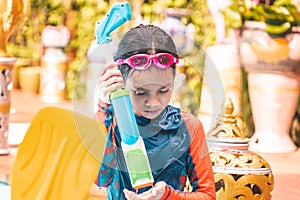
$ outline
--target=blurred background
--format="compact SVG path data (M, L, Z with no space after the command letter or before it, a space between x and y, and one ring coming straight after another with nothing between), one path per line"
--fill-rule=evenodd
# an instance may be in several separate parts
M90 47L95 38L95 25L96 21L102 18L110 8L112 4L119 1L112 0L30 0L30 12L13 33L9 39L7 46L7 54L18 59L14 69L14 89L26 88L35 93L41 92L41 80L33 81L42 77L38 75L40 66L45 66L51 57L46 56L47 49L59 40L65 44L56 44L61 52L56 52L56 54L60 54L64 64L57 67L63 72L65 80L64 98L69 99L82 99L86 97L87 90L88 70L89 62L87 55ZM178 67L178 71L183 74L188 82L187 87L183 89L185 98L180 101L182 107L196 115L199 115L199 109L201 102L201 96L203 89L203 78L206 50L210 46L216 44L217 36L213 17L209 8L206 0L129 0L133 15L132 19L114 33L114 37L120 38L125 30L141 23L150 23L162 26L173 36L181 56L185 57L184 62ZM242 127L245 136L250 137L254 132L253 120L249 98L246 72L241 67L241 86L240 105L238 106L240 110L240 117L243 122ZM31 82L37 82L35 86L26 86L25 84ZM26 81L22 78L24 74L32 81ZM42 38L49 38L49 36L53 38L46 41ZM49 49L48 54L52 55ZM299 134L294 132L295 135Z

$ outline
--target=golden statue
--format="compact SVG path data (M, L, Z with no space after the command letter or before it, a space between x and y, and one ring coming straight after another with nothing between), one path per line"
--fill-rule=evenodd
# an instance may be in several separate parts
M25 17L29 11L29 0L0 0L1 4L0 5L0 42L0 57L6 57L8 56L6 52L6 44L10 36L16 28L20 20L21 19Z

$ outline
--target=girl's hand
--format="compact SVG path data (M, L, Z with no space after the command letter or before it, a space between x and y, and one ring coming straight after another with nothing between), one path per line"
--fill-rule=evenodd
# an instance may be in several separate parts
M163 195L165 191L166 185L166 183L162 181L160 181L155 184L152 189L149 190L140 194L136 194L135 192L130 191L126 189L123 190L123 191L125 195L128 200L159 200Z
M124 85L122 75L119 69L118 68L118 64L116 63L112 63L104 70L100 76L99 81L100 92L101 94L100 96L104 98L103 100L106 102L109 102L109 94L116 89L124 87Z

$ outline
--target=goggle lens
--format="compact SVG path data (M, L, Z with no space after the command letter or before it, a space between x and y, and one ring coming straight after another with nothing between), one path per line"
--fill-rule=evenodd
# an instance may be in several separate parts
M138 67L142 67L146 65L147 65L148 61L149 63L148 57L144 56L135 56L130 59L128 59L128 61L130 65L131 66Z
M173 56L172 56L169 54L162 54L164 55L159 55L157 58L157 59L159 63L159 64L168 66L172 65L174 60Z

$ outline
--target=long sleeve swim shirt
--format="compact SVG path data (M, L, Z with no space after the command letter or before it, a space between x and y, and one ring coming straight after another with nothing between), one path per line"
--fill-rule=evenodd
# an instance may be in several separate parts
M200 121L193 115L178 108L168 105L162 113L156 119L149 119L141 116L135 115L140 135L143 139L147 153L153 177L155 182L164 181L167 185L164 195L161 199L184 199L207 200L215 199L215 185L212 167L202 125ZM131 184L130 179L121 145L121 138L117 123L113 114L113 110L111 105L100 102L97 114L97 118L105 127L107 134L106 144L102 162L97 180L97 185L101 187L106 187L108 198L113 200L126 199L122 189L126 188L131 191L135 191ZM191 187L190 191L185 190L187 179ZM138 194L149 189L149 188L138 189Z

